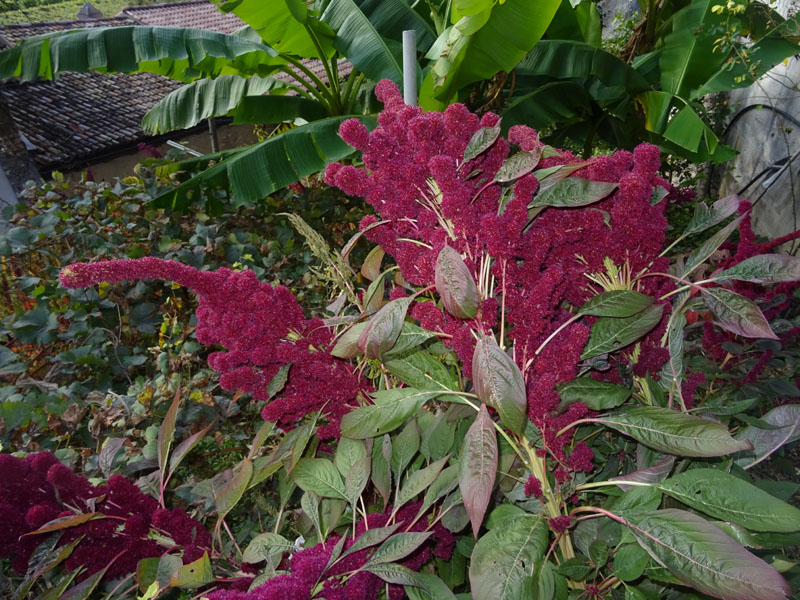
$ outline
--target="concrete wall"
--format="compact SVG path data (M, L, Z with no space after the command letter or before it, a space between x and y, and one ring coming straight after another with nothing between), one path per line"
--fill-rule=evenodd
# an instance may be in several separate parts
M768 108L749 110L741 115L730 128L726 142L740 152L736 159L719 167L725 170L720 189L720 197L738 191L766 168L780 160L791 159L788 165L773 177L766 175L742 194L743 198L756 203L753 212L753 229L758 234L772 239L800 229L800 124L800 60L793 56L784 63L774 68L752 86L732 92L727 99L735 115L745 107L761 104L774 107L788 113L798 124ZM782 15L793 14L800 8L796 0L779 0L774 7ZM764 187L765 182L773 182L769 188Z
M93 164L89 167L95 181L112 181L116 178L120 178L134 174L134 167L148 157L139 151L135 151L100 163ZM253 125L228 125L226 126L218 126L218 137L221 150L229 149L255 143L257 139L253 132ZM171 139L203 154L211 154L211 143L209 135L206 131L192 134L184 135L177 134ZM66 174L70 179L79 180L86 169L77 169ZM165 143L155 146L164 154L172 148Z

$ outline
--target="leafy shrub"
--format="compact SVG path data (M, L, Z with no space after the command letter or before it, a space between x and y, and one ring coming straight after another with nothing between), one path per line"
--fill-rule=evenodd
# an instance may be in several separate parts
M359 236L335 253L303 218L292 218L338 290L326 319L305 316L286 288L261 282L252 271L206 270L156 257L69 264L59 274L64 287L80 289L134 278L174 281L198 294L197 340L223 349L208 356L224 387L244 391L261 403L267 418L231 470L174 489L174 496L216 517L211 565L190 582L181 578L181 565L167 554L139 569L138 585L150 598L171 587L215 585L202 595L213 600L257 600L288 597L451 598L462 592L474 598L681 598L689 589L721 599L789 597L798 571L780 552L800 539L800 511L784 501L798 486L779 487L753 477L753 468L800 438L796 383L797 287L800 259L770 252L800 232L772 243L758 244L747 227L748 206L734 198L701 205L676 243L722 223L723 227L687 256L666 259L664 205L677 192L657 175L659 151L650 145L585 161L542 144L534 130L519 125L502 138L496 115L475 116L458 104L436 114L405 105L394 85L383 81L376 89L385 106L376 131L350 120L340 130L343 139L362 152L363 166L332 164L325 181L365 200L377 211L361 220L361 236L377 244L361 264L366 290L345 261ZM163 500L174 468L169 453L182 396L177 394L159 429L155 493ZM201 429L174 448L179 462L206 432ZM253 537L252 513L270 516ZM725 245L733 230L739 229L738 245Z
M177 376L193 383L197 400L214 403L216 380L204 366L206 357L194 335L195 297L174 286L142 282L130 290L112 286L70 292L57 285L58 269L79 257L92 260L128 257L157 256L181 261L199 268L248 268L266 280L282 280L293 286L299 299L312 310L326 302L328 291L309 267L314 257L279 211L289 208L304 210L311 224L341 245L350 235L362 213L344 197L318 184L297 187L258 205L229 209L213 217L199 210L183 215L172 215L147 207L159 182L151 174L156 162L151 160L140 175L115 184L87 182L72 185L59 180L29 191L31 205L10 216L10 228L0 243L3 289L0 300L4 346L0 348L0 375L7 384L0 389L0 415L5 427L0 439L19 448L35 449L53 433L65 437L75 433L88 415L97 418L107 400L122 408L119 398L132 393L128 408L173 396Z

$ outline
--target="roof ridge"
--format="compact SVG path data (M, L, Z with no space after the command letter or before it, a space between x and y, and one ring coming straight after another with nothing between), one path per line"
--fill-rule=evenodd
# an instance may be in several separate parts
M208 0L186 0L182 1L177 1L158 4L141 5L125 7L119 12L124 13L129 10L136 11L179 6L183 5L200 4L213 4Z
M30 23L5 24L0 24L0 31L16 29L30 28L35 27L49 25L55 25L80 24L104 22L108 21L125 20L129 21L132 20L130 17L117 15L112 17L105 17L88 21L75 19L69 20L45 21Z

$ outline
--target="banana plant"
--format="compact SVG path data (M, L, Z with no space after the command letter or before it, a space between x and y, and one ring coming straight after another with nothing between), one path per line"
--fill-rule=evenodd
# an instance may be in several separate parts
M21 82L54 78L66 71L151 72L172 78L187 84L164 98L145 117L143 127L154 133L188 128L214 116L232 116L237 123L271 123L303 119L309 123L297 128L298 134L276 136L253 146L205 157L206 165L213 161L215 166L155 199L156 204L179 209L187 207L189 194L222 187L232 189L238 202L255 201L300 178L323 169L327 162L344 159L352 151L335 136L343 115L357 116L371 125L370 105L361 98L371 97L369 85L385 78L402 83L401 32L407 28L417 31L417 53L430 56L429 62L417 68L417 82L423 82L420 104L441 107L464 96L466 88L503 70L510 71L539 40L562 0L545 0L534 11L529 0L469 0L409 2L405 0L283 0L216 0L220 11L234 13L249 26L232 35L199 30L156 27L99 28L50 34L29 39L0 54L0 80L18 76ZM308 67L307 59L319 60L326 76L320 77ZM354 67L346 79L340 76L341 59L349 61ZM261 182L252 182L254 172L268 173ZM498 44L501 36L509 44ZM180 164L170 170L183 170Z
M743 2L729 6L718 4L713 0L694 0L680 7L678 2L664 3L670 9L653 16L653 26L640 28L663 36L650 42L656 49L632 59L629 63L591 43L590 15L579 21L577 9L572 12L572 22L559 12L548 33L548 39L538 43L516 68L513 95L503 112L505 126L521 122L553 133L548 140L562 146L567 138L589 153L600 138L613 146L630 147L643 139L656 144L671 154L697 162L722 162L733 157L734 151L721 143L710 127L703 100L709 93L724 92L751 84L775 65L800 51L797 35L800 23L797 17L785 19L759 2ZM753 43L745 49L736 39L747 35Z

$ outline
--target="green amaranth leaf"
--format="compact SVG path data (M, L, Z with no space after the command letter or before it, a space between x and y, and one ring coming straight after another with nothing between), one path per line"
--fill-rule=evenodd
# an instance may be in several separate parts
M681 235L683 237L701 232L723 221L738 211L739 197L734 194L725 197L715 202L709 207L704 202L698 202L695 206L695 211L691 220Z
M652 305L633 316L620 318L602 317L593 325L590 338L581 356L583 360L618 350L638 340L658 325L662 317L663 305Z
M631 389L624 386L595 380L588 377L581 377L558 385L557 390L564 406L576 402L582 402L593 411L600 411L614 408L624 403L631 395Z
M277 564L281 555L286 552L291 552L296 549L294 545L279 534L268 532L260 534L253 538L244 551L242 559L244 562L253 564L258 563L264 560L271 559Z
M783 600L791 594L791 588L781 575L771 566L752 554L709 522L694 514L675 509L666 509L640 514L621 514L622 519L639 544L658 562L684 583L708 595L725 600Z
M659 484L659 489L676 499L695 509L722 520L737 523L755 531L772 532L782 532L800 530L800 510L780 500L743 480L716 469L700 468L683 472Z
M800 257L784 254L763 254L748 258L718 274L714 279L732 279L762 284L796 281L800 279Z
M449 455L411 474L400 488L396 498L396 502L392 516L394 516L400 508L420 493L427 489L437 478L445 463L449 460Z
M214 577L208 553L204 553L202 557L189 564L183 565L174 573L170 579L170 587L177 587L185 589L190 589L200 587L213 581Z
M465 150L463 160L464 163L474 159L488 149L496 140L500 134L501 130L500 122L493 127L483 127L477 130L473 135Z
M742 215L716 233L707 240L699 247L693 251L687 259L681 278L686 280L691 273L711 256L739 225L746 215Z
M391 467L397 481L399 481L402 474L406 468L420 449L420 433L418 424L416 420L412 419L394 439L391 461Z
M440 392L420 390L415 388L396 388L391 390L378 391L373 394L374 405L361 407L349 412L342 418L341 427L342 436L357 439L363 439L375 437L393 430L401 425L427 401L437 396Z
M564 208L584 206L600 201L617 189L618 183L597 182L576 177L569 177L559 181L550 187L538 193L528 205L528 209L544 206L549 206L559 208Z
M432 532L404 532L390 535L369 559L366 566L370 566L383 563L390 563L403 558L420 547L432 534Z
M750 449L752 445L748 440L741 441L733 439L724 425L698 417L655 406L644 406L629 409L623 412L596 419L596 421L632 437L646 446L665 453L683 456L706 457L724 456L738 451Z
M412 349L422 344L427 341L436 337L434 333L426 330L421 327L410 322L406 321L404 323L399 336L393 347L384 354L384 359L390 360L404 352Z
M340 439L336 449L334 460L334 464L341 475L345 477L352 467L359 461L367 457L367 450L364 442L360 440L349 438L343 435Z
M305 491L311 490L323 497L336 498L347 500L344 483L341 476L332 462L326 459L318 458L301 458L291 473L291 477L298 486Z
M642 311L653 303L653 298L632 290L612 290L594 296L579 309L578 314L602 317L615 317L619 318L632 316Z
M532 171L539 162L541 154L541 146L537 151L522 151L510 156L500 168L495 176L495 182L504 183L515 180Z
M394 357L391 353L387 353L384 365L391 374L407 385L424 390L448 390L455 391L459 390L458 383L445 365L436 357L426 350L419 350L407 355ZM455 396L450 396L449 399L455 399Z
M503 521L503 526L493 529L479 539L472 552L469 573L472 595L475 600L520 600L524 598L533 598L534 572L542 560L548 545L548 530L545 518L541 515L526 514Z

